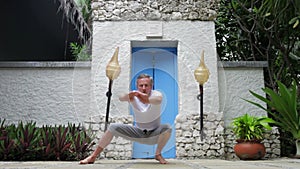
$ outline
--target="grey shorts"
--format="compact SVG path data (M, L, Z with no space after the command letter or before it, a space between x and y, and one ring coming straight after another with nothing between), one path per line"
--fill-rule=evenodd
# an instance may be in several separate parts
M172 129L170 125L168 124L162 124L157 128L151 131L143 130L135 126L130 125L126 124L111 123L108 129L114 136L118 137L122 137L128 140L134 141L139 143L152 145L157 144L158 139L159 135L163 133L164 132L171 132Z

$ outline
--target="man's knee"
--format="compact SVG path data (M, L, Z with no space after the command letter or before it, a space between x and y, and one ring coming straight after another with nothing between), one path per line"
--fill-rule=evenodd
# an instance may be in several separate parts
M172 128L170 124L162 124L162 128L161 133L166 133L164 132L171 133L172 132Z
M118 124L112 123L111 123L108 128L108 132L109 131L114 134L117 130L118 126L119 128Z

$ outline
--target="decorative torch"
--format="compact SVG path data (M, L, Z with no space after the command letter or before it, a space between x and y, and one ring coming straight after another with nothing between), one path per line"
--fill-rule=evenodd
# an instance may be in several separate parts
M119 76L121 69L119 65L118 58L119 47L117 47L112 57L106 67L106 76L108 77L109 81L108 90L106 94L107 98L106 116L105 121L105 131L107 130L107 126L109 117L110 103L112 94L111 90L112 88L113 80L117 78Z
M210 73L206 66L204 62L204 51L202 50L200 62L199 67L194 71L194 75L196 80L199 84L200 93L197 97L197 98L200 102L200 130L201 142L203 139L203 105L203 86L205 82L209 79L209 75Z

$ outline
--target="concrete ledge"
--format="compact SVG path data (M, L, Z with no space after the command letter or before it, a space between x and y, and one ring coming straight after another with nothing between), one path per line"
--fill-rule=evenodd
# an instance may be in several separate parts
M0 62L0 68L76 68L74 67L79 68L77 67L84 68L90 68L91 66L91 62L89 61L81 61L75 62L77 61L71 62L48 62L50 61L44 62L25 62L21 61L23 62Z
M219 61L218 63L218 67L231 68L261 68L268 67L268 62L266 61Z

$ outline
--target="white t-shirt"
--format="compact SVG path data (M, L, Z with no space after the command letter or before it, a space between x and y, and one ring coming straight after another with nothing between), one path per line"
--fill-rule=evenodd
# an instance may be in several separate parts
M134 100L131 104L133 108L135 120L138 127L142 129L152 130L156 128L160 125L161 108L161 104L154 105L152 104L145 104L140 101L137 97L134 97ZM153 90L152 89L150 96L162 96L162 95L159 91Z

